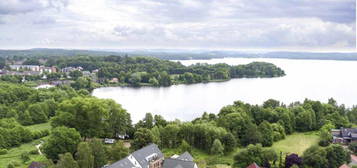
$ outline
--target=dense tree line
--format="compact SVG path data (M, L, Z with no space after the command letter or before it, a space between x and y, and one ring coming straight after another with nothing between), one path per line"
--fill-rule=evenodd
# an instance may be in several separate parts
M349 154L339 146L330 144L332 138L330 132L331 128L350 127L356 122L356 108L347 108L343 105L338 105L335 100L329 99L328 103L323 103L306 99L302 102L297 102L287 105L272 99L266 101L261 105L253 105L237 101L222 108L217 115L205 113L200 117L189 122L173 121L167 121L161 116L147 113L143 119L133 126L128 112L112 100L100 99L91 97L87 91L79 90L77 91L70 87L56 87L48 89L34 89L21 85L5 83L0 83L0 148L9 148L48 135L48 132L31 132L22 125L28 125L47 122L51 122L53 129L43 147L43 151L49 159L53 160L59 168L66 165L83 167L101 167L109 161L116 161L128 155L129 150L120 142L110 147L102 147L102 142L93 139L110 137L116 138L120 135L128 135L132 140L132 151L152 143L156 143L162 148L177 148L183 151L189 151L194 148L210 154L219 156L229 154L239 147L246 147L235 154L233 166L238 167L246 166L254 161L266 167L281 165L291 167L295 164L299 166L329 168L347 162ZM296 132L307 132L310 131L319 131L320 138L319 146L308 149L301 158L295 155L287 156L284 163L274 151L262 147L270 147L274 142L285 138L285 136ZM355 144L351 144L350 149L357 152Z
M99 69L98 76L103 82L107 82L113 78L118 78L120 83L133 86L147 85L158 86L169 86L173 84L185 83L186 84L205 82L215 80L227 80L233 78L241 78L245 77L249 78L256 77L276 77L285 75L283 70L270 63L259 62L255 62L245 65L232 66L225 64L214 64L216 65L200 64L192 65L187 67L178 62L176 62L149 57L138 57L116 56L97 57L83 56L79 56L77 57L72 57L52 58L47 61L47 65L52 66L57 66L61 68L69 66L76 67L80 66L89 71Z
M5 119L0 119L0 149L4 149L16 146L18 146L24 143L32 141L32 140L40 138L49 135L49 131L45 130L46 131L35 131L33 132L27 129L17 122L15 119L11 118L3 118Z
M116 137L120 134L121 135L125 135L131 127L131 122L130 115L118 104L111 100L100 99L92 97L76 97L71 99L64 101L58 105L56 114L53 118L51 124L53 127L64 126L68 127L73 128L80 132L81 136L85 138L100 137Z
M232 66L224 63L214 65L204 64L197 64L189 66L185 66L180 63L151 57L139 57L117 56L104 56L100 57L96 56L75 56L73 57L49 57L41 60L47 66L55 66L59 68L72 67L82 67L83 69L88 71L99 70L98 75L101 83L110 83L111 79L117 78L119 83L123 85L138 86L146 85L157 86L169 86L175 84L187 84L216 81L228 80L234 78L272 77L277 77L285 75L283 70L270 63L260 62L255 62L245 65ZM52 73L50 74L46 74L47 79L43 79L41 75L26 75L26 81L35 81L44 80L48 81L61 79L67 76L67 74L61 73ZM23 75L5 75L0 77L0 80L15 83L22 83ZM33 57L35 58L27 58L22 64L41 65L40 58ZM77 80L81 76L80 71L74 71L69 74L73 80Z
M164 148L181 148L181 146L188 146L203 150L208 153L217 155L226 154L234 150L236 146L251 146L246 150L251 150L261 154L260 158L255 157L237 156L237 167L242 166L242 160L246 160L246 165L250 161L256 160L263 165L267 166L273 164L278 161L277 154L273 151L267 151L260 149L259 144L263 147L269 147L276 141L284 139L287 134L291 134L295 132L319 131L321 148L328 149L332 148L330 144L332 137L329 131L333 128L346 127L351 127L351 122L348 116L355 112L355 108L347 109L342 105L338 105L335 100L329 99L328 103L323 103L306 99L302 102L296 102L287 106L275 100L271 99L263 103L263 105L253 105L237 101L234 104L223 107L217 115L204 113L202 116L190 122L185 122L175 121L171 122L165 121L162 117L157 115L153 116L149 113L140 121L135 125L134 147L138 149L148 144L153 142ZM242 155L247 155L244 152L252 153L244 150ZM309 162L304 162L305 165L309 166Z
M73 89L69 87L56 87L48 89L35 89L21 85L6 83L0 83L0 119L5 118L14 118L23 125L27 125L43 123L47 122L51 117L55 116L56 110L59 103L67 99L78 96L87 96L88 92L81 91L77 92Z

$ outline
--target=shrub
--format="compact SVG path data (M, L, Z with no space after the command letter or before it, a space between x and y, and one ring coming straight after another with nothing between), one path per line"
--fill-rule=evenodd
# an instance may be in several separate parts
M0 149L0 155L8 154L6 153L8 152L7 149Z
M357 153L357 142L354 142L350 143L348 147L353 153Z
M13 163L9 163L7 166L7 168L15 168L15 165Z
M21 164L15 161L10 162L7 166L7 168L13 168L21 166L19 165Z
M37 149L33 149L35 150L31 150L29 153L32 155L36 155L39 154L39 153Z
M49 130L41 130L43 131L38 131L32 132L32 139L35 139L33 140L38 139L49 135L49 132L50 134Z
M23 152L20 157L23 162L26 162L30 160L29 153L27 152Z

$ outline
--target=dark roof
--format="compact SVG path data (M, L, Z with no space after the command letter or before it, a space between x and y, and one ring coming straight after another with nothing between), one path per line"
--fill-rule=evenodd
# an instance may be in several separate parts
M187 161L178 159L168 158L169 159L165 159L163 166L163 168L194 168L195 166L195 162L191 161Z
M147 157L153 157L162 158L164 157L162 153L156 144L151 144L147 146L142 148L141 149L134 152L132 154L142 167L147 167L150 159L153 159Z
M128 158L129 157L127 157L123 159L112 164L113 165L108 166L108 168L129 168L134 167L134 166Z
M352 133L357 133L357 129L355 128L340 128L341 132L341 136L344 137L346 137L349 136L347 137L351 136Z
M261 168L255 163L252 164L247 167L248 168Z
M187 152L185 152L175 159L185 160L188 161L193 161L193 156L192 158L191 154L186 151Z
M130 168L136 166L129 160L135 160L139 163L141 167L148 167L149 163L150 160L156 158L163 158L163 155L160 150L156 144L151 144L138 150L132 153L132 154L125 158L112 164L107 168Z

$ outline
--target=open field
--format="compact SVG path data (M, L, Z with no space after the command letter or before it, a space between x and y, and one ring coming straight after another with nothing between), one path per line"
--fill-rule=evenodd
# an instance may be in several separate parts
M28 126L25 126L26 128L31 130L32 131L39 131L46 130L50 130L51 128L50 122L46 122L48 123L37 124Z
M302 155L304 151L308 148L313 145L318 144L319 137L318 136L316 132L309 132L307 133L295 133L286 137L285 139L274 143L272 147L272 148L278 152L291 153L295 153L299 155Z

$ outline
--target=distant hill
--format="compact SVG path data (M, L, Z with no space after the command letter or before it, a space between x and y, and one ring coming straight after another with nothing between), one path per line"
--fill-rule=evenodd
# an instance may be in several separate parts
M219 51L197 50L185 50L163 49L134 49L112 50L88 50L66 49L57 49L35 48L37 49L21 50L0 50L0 57L43 57L50 57L87 55L94 56L122 55L135 56L147 56L159 58L169 60L176 60L199 59L205 59L222 58L229 57L252 58L273 58L296 59L306 59L329 60L357 60L357 53L353 52L349 53L341 53L333 52L329 53L303 52L281 52L253 53L238 51Z

